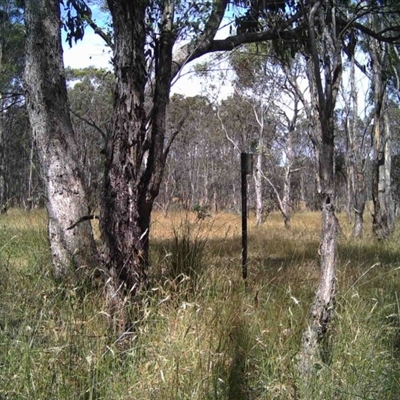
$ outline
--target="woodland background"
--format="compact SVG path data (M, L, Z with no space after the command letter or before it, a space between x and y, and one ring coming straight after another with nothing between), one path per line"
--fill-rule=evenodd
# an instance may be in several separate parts
M398 4L391 1L216 1L210 2L140 1L133 6L130 1L37 0L0 1L0 38L0 177L2 301L0 394L6 398L212 398L243 399L398 398L400 390L398 368L399 334L397 207L400 200L399 63ZM69 45L81 38L86 27L94 27L114 50L115 74L93 67L77 70L63 69L59 29L66 28ZM250 185L250 274L245 286L239 268L240 152L254 153L254 170ZM173 78L183 65L209 52L217 55L194 65L200 80L211 83L200 96L169 95ZM241 12L233 18L232 35L225 42L214 37L229 6ZM114 20L103 32L93 21L90 6L101 6ZM217 90L227 71L218 71L222 56L224 68L230 70L232 94L221 100ZM192 38L173 52L179 37ZM360 88L360 78L369 83L367 93ZM89 219L100 211L100 225Z

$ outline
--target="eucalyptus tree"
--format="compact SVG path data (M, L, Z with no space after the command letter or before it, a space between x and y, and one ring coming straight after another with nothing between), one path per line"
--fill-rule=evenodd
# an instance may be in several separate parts
M65 74L62 57L60 25L60 9L58 0L26 1L25 20L27 36L25 77L27 93L27 105L32 132L37 146L41 169L46 191L46 204L48 215L48 231L55 276L62 279L70 274L70 270L90 273L93 266L96 252L90 222L84 221L74 229L67 229L70 225L88 213L88 204L83 183L83 171L79 162L78 148L69 112Z
M66 21L70 42L82 37L85 26L89 25L112 47L115 78L114 100L111 135L105 153L104 193L100 210L100 224L104 248L101 254L101 264L106 277L108 297L113 315L121 314L121 328L127 325L127 315L124 309L125 299L135 299L147 282L150 219L153 206L159 191L166 159L176 132L168 137L166 129L166 114L172 80L186 64L210 52L229 51L245 43L273 40L277 42L285 41L295 53L300 46L306 47L310 68L310 81L314 82L313 105L320 125L315 140L320 155L319 166L323 227L321 250L322 279L313 310L313 322L304 340L304 352L314 349L324 332L331 313L334 290L336 221L333 208L334 196L332 176L333 162L332 112L340 75L340 40L350 27L360 30L366 27L339 11L349 4L320 1L292 1L276 3L268 1L232 1L244 10L236 20L237 34L221 40L214 39L231 2L227 0L188 2L145 0L107 0L113 30L111 34L100 29L92 18L91 10L83 0L66 0ZM93 239L88 222L74 223L75 228L67 230L72 222L81 220L87 212L88 204L77 155L77 146L68 112L64 70L62 65L59 2L55 0L26 0L27 59L26 74L30 120L38 142L39 153L47 191L50 242L56 271L66 273L70 265L80 271L83 266L97 265ZM367 31L379 39L392 40L393 30L379 32ZM325 83L321 77L319 67L325 68ZM150 99L146 108L145 99ZM319 53L324 55L320 61Z
M276 165L272 148L273 141L272 138L274 130L269 111L269 104L263 102L258 98L254 98L248 93L243 93L239 90L235 90L234 94L221 102L217 107L217 114L220 126L231 149L235 164L240 166L240 152L255 153L256 158L254 172L255 200L255 205L257 224L260 224L264 218L264 205L265 189L263 186L263 171L269 166ZM240 199L240 184L239 175L232 181L232 193L236 199ZM271 156L267 160L265 156L267 153Z
M372 228L375 235L378 239L387 239L393 231L395 226L395 214L391 183L392 136L388 110L389 92L398 85L399 58L398 51L398 44L399 40L397 31L400 9L398 2L389 0L384 2L368 2L364 5L365 10L358 20L364 24L358 35L353 30L352 39L344 49L349 58L356 45L356 52L362 53L366 62L354 61L360 70L370 79L370 93L368 101L371 110L371 124L372 128L371 135L373 167L372 196L374 207ZM356 24L359 28L362 24Z
M256 160L255 180L257 204L257 223L261 222L262 199L261 194L262 181L266 181L271 188L276 204L282 215L286 227L290 228L291 211L292 207L291 202L291 183L293 172L298 170L294 165L296 152L294 146L300 142L295 138L297 125L302 112L300 99L294 86L298 86L300 80L305 80L304 72L298 57L288 56L285 51L275 46L259 44L255 45L249 45L232 54L231 61L237 76L236 85L238 90L257 100L263 105L261 114L254 106L254 112L259 129ZM278 162L281 167L282 173L277 175L275 170L264 171L262 167L263 158L270 156L271 150L282 155ZM272 131L266 138L269 143L270 151L263 151L263 136L266 122ZM280 191L279 186L283 187Z
M369 157L370 148L369 143L369 131L368 127L370 119L367 117L363 120L359 114L359 97L356 78L355 45L346 48L346 53L349 59L349 69L348 90L343 87L342 94L344 98L344 107L343 130L345 134L345 151L347 198L346 210L350 218L353 222L353 236L358 237L362 236L364 223L364 213L367 199L366 168L366 161Z
M100 224L104 249L101 253L111 310L114 315L120 314L121 328L127 324L127 315L124 310L125 298L136 298L141 288L147 284L146 269L148 261L150 218L155 199L159 191L165 164L174 136L166 137L166 112L172 79L185 64L209 52L231 50L247 41L262 40L283 35L295 38L295 33L287 30L288 26L259 35L249 32L222 40L214 39L229 4L227 0L180 3L169 1L154 1L108 0L107 4L111 15L113 34L102 31L93 20L91 10L83 0L67 0L66 24L69 30L68 41L81 38L85 25L90 25L112 47L115 79L112 133L105 154L104 193L100 210ZM77 144L69 115L61 46L59 1L55 0L26 0L27 55L26 74L29 115L38 146L42 170L45 179L49 220L49 234L55 271L58 276L66 275L70 266L79 271L96 264L96 255L90 223L81 219L88 213L88 204L79 163ZM173 52L173 47L181 37L187 37L187 42ZM145 93L147 99L151 99L149 108L145 108Z
M216 171L219 166L219 156L220 134L216 120L216 113L210 100L206 97L201 96L187 97L180 95L174 95L171 99L168 111L168 129L176 129L177 124L180 128L179 134L172 145L166 165L166 175L163 182L158 203L165 203L161 208L166 211L171 201L177 206L183 206L189 210L195 205L217 208L214 203L219 200L214 198L219 182L224 177Z
M373 233L380 239L385 239L389 237L394 229L395 223L394 206L391 187L391 132L388 113L387 112L387 92L386 87L388 79L389 61L388 53L390 46L386 43L381 43L377 40L373 38L368 38L369 46L369 52L372 68L371 75L371 84L373 100L373 150L374 167L372 191L374 207L373 220ZM371 25L378 24L377 29L385 29L384 23L385 18L374 16L370 16Z
M316 151L316 157L318 165L318 187L321 201L322 217L322 233L319 251L321 259L321 274L317 292L311 310L311 320L302 337L302 347L300 369L307 382L311 378L315 363L322 359L320 345L326 333L328 324L332 315L336 290L335 283L336 278L337 236L338 225L334 207L335 201L334 167L335 127L334 111L341 80L343 67L342 58L342 51L354 38L355 31L365 33L379 41L394 41L399 39L396 25L380 30L375 30L363 25L359 22L366 12L379 12L383 11L383 6L373 2L366 4L353 4L349 2L329 2L316 1L311 3L308 9L308 39L303 49L308 68L308 74L313 115L317 116L312 138ZM347 16L350 8L352 12L352 22L343 23Z
M258 226L263 222L264 216L263 186L265 178L274 187L271 181L266 177L264 168L265 158L272 148L272 143L274 140L274 127L277 119L273 117L276 113L276 105L278 97L279 87L278 81L279 77L279 69L275 66L269 63L270 59L268 54L270 46L262 46L258 44L251 44L243 47L232 53L230 57L230 61L236 74L236 78L234 83L236 92L246 100L251 106L256 128L250 131L251 137L251 146L246 146L255 152L255 170L253 174L255 187L256 209L256 222Z
M322 213L322 228L320 248L321 266L321 274L317 292L311 308L311 320L302 337L302 343L300 369L306 380L311 378L314 365L320 358L320 343L324 336L334 308L336 269L336 260L337 220L334 207L335 201L334 178L334 110L342 74L342 60L341 47L343 31L337 26L335 4L316 1L308 9L308 40L304 49L306 59L312 110L315 120L315 124L312 139L314 143L318 168L318 188ZM328 20L323 17L328 14L334 18ZM320 58L319 54L325 55Z

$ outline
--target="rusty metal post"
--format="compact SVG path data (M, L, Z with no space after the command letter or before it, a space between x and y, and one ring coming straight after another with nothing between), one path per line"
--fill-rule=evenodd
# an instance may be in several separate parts
M247 277L247 175L252 174L253 166L253 154L249 153L241 153L241 184L242 206L242 276L245 281Z

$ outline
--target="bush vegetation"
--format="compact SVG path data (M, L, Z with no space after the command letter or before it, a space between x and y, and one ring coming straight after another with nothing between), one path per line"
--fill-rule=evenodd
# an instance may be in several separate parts
M320 233L319 213L299 213L294 216L291 230L285 229L279 215L272 213L263 226L257 227L252 219L249 225L249 277L246 289L241 278L240 217L230 214L219 214L199 221L195 214L174 213L166 218L160 213L153 216L151 261L152 288L141 304L142 310L134 331L128 339L117 338L107 324L107 308L103 301L101 282L56 282L52 276L44 213L38 210L29 214L12 209L8 216L0 216L0 399L152 399L156 400L183 399L366 399L400 399L400 316L399 312L400 264L399 231L390 241L378 242L367 232L361 240L350 239L351 226L343 215L339 216L342 228L339 249L337 309L330 333L324 364L320 365L312 385L303 388L296 369L301 338L318 280L318 249Z

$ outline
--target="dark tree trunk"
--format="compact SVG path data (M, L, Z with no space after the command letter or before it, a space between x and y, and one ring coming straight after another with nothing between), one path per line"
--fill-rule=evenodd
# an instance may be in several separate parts
M149 240L150 218L154 201L159 191L168 148L165 144L165 120L171 79L172 47L174 40L170 30L173 13L164 12L165 16L162 30L157 46L157 54L159 62L156 66L156 79L153 100L154 106L150 114L150 129L146 126L148 122L144 108L145 87L147 80L145 52L146 29L145 22L146 2L134 2L130 0L116 1L109 0L108 4L113 18L114 34L114 62L116 81L112 137L107 154L104 194L100 219L102 236L105 244L105 263L110 275L108 282L108 292L111 307L120 317L121 328L126 328L129 322L123 309L125 298L136 300L141 289L147 286L147 268L149 260ZM167 1L164 6L166 11L170 6Z
M78 151L69 114L61 42L59 0L26 0L26 26L27 34L25 75L27 94L27 105L30 122L37 147L46 191L46 205L48 213L48 230L55 275L61 278L71 273L70 269L80 273L91 273L96 253L90 222L84 222L69 230L67 228L88 213L88 205L82 181L82 173L78 161Z
M144 54L145 38L145 2L134 3L127 1L108 1L115 31L114 38L114 62L116 81L113 120L113 132L109 147L106 152L106 168L104 182L104 193L101 206L100 225L102 237L105 247L104 260L110 275L107 285L108 300L112 315L119 318L119 328L125 328L126 318L122 304L127 292L136 295L141 286L146 282L145 255L147 236L144 227L149 217L141 213L139 206L142 199L140 193L140 172L145 155L146 121L144 106L144 93L146 78Z

